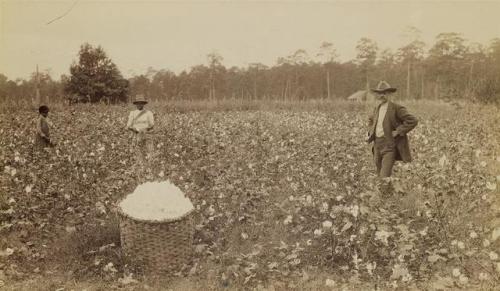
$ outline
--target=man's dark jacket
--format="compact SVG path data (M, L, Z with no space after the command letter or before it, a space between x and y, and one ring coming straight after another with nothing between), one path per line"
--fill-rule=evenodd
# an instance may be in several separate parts
M412 161L407 134L410 131L418 124L417 118L410 114L404 106L388 101L387 111L383 123L383 129L385 138L388 139L388 144L393 146L396 154L395 156L396 160L400 160L404 162L408 162ZM378 114L381 103L375 109L373 114L369 119L369 126L370 130L367 142L373 142L375 139L375 131L378 119ZM393 137L392 131L397 131L397 136ZM373 153L373 146L372 151Z

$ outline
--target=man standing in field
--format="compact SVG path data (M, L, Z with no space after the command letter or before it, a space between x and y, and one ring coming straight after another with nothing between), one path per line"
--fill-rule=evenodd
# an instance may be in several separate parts
M385 81L380 81L376 89L372 89L379 103L375 109L373 114L369 119L369 126L370 130L367 142L374 142L372 149L373 154L378 176L382 178L390 177L392 173L392 169L395 161L400 160L404 162L411 162L411 156L407 134L416 126L418 122L416 118L408 112L406 108L398 104L389 101L390 94L395 93L397 89L392 87Z
M154 125L154 117L152 112L143 107L148 103L143 94L138 94L133 102L137 109L130 112L128 119L127 125L127 129L133 133L131 139L131 151L138 154L136 162L143 166L145 161L152 154L153 148L152 141L148 139L146 133L152 130Z

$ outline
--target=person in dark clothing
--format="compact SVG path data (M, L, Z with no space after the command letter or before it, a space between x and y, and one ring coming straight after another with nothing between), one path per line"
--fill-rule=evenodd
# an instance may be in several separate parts
M48 106L43 105L39 107L39 119L37 120L36 131L36 143L39 147L44 148L49 147L53 147L54 145L51 140L50 135L50 129L52 126L52 124L48 117L49 111L49 110Z
M374 92L379 103L370 117L368 125L370 130L367 142L372 143L373 141L372 151L376 167L377 175L382 178L390 177L394 163L399 160L405 162L411 162L411 156L409 142L407 134L417 126L418 122L417 118L409 113L405 107L389 100L390 94L395 93L397 89L392 87L385 81L381 81L376 88L371 90Z

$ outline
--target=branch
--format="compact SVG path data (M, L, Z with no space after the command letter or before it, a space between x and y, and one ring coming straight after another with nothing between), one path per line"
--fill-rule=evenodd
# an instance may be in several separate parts
M46 23L46 25L48 25L55 21L56 21L62 18L68 14L68 13L72 11L72 10L78 2L78 0L76 0L70 8L62 15Z

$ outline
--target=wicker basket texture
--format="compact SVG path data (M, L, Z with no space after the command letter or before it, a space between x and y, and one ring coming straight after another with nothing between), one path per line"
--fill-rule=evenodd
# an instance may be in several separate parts
M147 221L134 219L119 211L120 221L120 231L122 247L125 253L136 264L140 265L145 271L170 273L179 271L185 266L190 264L193 252L193 242L194 228L193 219L191 212L176 220L158 221Z

